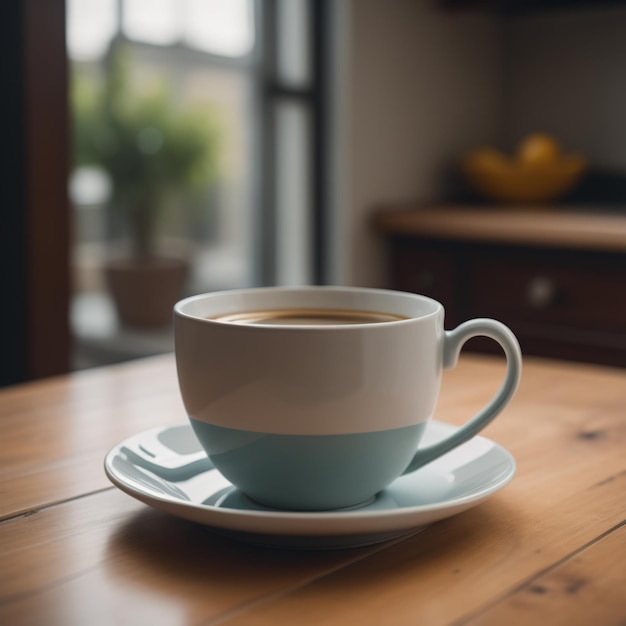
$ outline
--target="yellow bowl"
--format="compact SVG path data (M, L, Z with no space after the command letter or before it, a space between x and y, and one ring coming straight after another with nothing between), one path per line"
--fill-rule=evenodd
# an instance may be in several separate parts
M586 163L582 156L574 154L560 156L558 159L528 162L515 158L511 158L495 150L486 148L470 154L462 161L462 171L467 181L475 191L487 198L506 203L542 203L558 199L573 188L584 174Z

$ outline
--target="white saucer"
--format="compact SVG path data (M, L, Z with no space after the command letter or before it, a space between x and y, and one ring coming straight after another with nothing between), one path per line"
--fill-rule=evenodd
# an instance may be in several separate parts
M418 530L428 524L457 514L475 506L503 487L513 478L516 467L514 459L509 452L488 439L478 436L413 473L400 477L363 507L344 511L318 512L293 512L271 509L251 501L212 467L189 425L153 429L131 437L110 450L105 459L105 471L110 480L123 491L149 505L180 517L200 523L240 540L272 546L316 549L362 546L387 540ZM429 444L446 436L457 428L441 422L431 421L423 442Z

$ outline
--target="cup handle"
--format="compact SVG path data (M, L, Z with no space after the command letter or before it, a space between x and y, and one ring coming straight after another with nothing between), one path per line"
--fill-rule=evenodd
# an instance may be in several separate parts
M507 360L507 370L503 383L495 396L487 406L453 434L438 443L418 450L403 474L412 472L472 438L497 416L512 398L518 386L521 377L522 361L520 346L515 336L509 328L500 322L491 319L478 318L463 323L453 330L444 332L443 359L443 369L450 369L456 366L459 354L464 343L474 336L484 336L493 339L502 346Z

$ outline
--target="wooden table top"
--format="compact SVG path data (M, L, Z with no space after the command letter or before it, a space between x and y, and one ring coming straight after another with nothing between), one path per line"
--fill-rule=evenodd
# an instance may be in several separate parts
M381 233L469 241L473 241L619 252L626 252L626 212L609 212L605 209L589 207L585 210L580 208L527 206L529 207L441 205L428 207L407 207L392 209L382 209L374 215L374 225Z
M0 390L0 624L37 626L111 624L190 625L219 624L549 624L625 624L626 618L626 372L622 370L527 359L521 387L513 403L483 433L509 450L517 459L518 473L511 483L476 508L434 524L422 532L374 546L332 551L297 551L255 547L224 538L207 528L147 507L112 486L103 473L104 453L122 439L156 425L186 423L171 355ZM503 359L463 354L457 369L445 373L437 419L459 425L484 404L499 384L504 371Z

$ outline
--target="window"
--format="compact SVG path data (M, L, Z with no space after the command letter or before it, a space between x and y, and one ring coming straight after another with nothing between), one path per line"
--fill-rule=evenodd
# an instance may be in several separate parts
M83 60L102 58L118 29L131 40L158 45L181 43L206 52L227 57L240 57L251 53L255 44L255 31L254 8L251 0L121 0L68 0L67 7L68 50L71 58Z
M165 89L172 110L193 109L203 115L219 137L215 176L159 222L161 243L190 250L193 263L184 293L266 284L306 284L322 280L320 235L323 198L319 156L322 131L319 62L321 3L300 0L67 0L67 40L74 94L83 84L100 90L110 72L113 52L124 50L127 80L138 97ZM75 212L74 260L76 293L73 304L73 324L85 365L90 365L84 354L100 352L102 360L116 360L172 349L170 328L145 333L120 325L112 307L103 271L104 260L128 246L128 236L111 208L116 184L102 167L75 167L69 186ZM147 151L158 149L160 137L149 129L141 135Z

